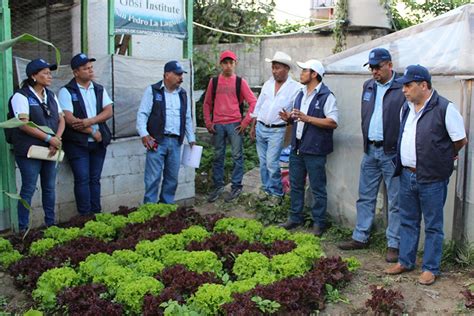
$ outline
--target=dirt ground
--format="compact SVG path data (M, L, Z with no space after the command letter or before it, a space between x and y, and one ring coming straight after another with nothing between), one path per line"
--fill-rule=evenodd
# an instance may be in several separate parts
M388 265L385 261L383 255L375 250L368 249L353 251L343 251L339 250L329 236L323 237L322 244L327 256L355 257L363 264L354 274L353 280L341 292L342 297L347 298L349 303L340 302L327 304L321 315L347 315L372 314L365 306L365 302L371 297L369 287L374 284L389 289L399 290L404 297L403 304L408 315L451 315L455 314L474 315L474 310L467 310L464 306L464 298L460 293L467 286L474 283L474 270L463 270L443 271L436 283L430 286L422 286L417 283L418 277L421 272L419 268L411 272L396 276L387 276L382 272ZM258 191L258 172L252 172L246 175L244 182L244 191L248 195L233 203L224 203L221 199L212 204L206 203L206 196L198 195L195 202L195 210L203 214L221 212L228 216L245 217L250 218L255 215L246 211L250 206L252 194ZM11 277L6 273L0 271L0 316L2 310L9 311L25 311L30 304L25 295L14 288Z

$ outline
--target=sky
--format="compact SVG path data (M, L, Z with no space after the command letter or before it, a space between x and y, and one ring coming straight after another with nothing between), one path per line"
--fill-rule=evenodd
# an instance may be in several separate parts
M293 22L299 21L308 22L310 13L309 9L310 7L310 0L275 0L276 7L274 12L275 14L275 18L277 22L282 23L287 20Z

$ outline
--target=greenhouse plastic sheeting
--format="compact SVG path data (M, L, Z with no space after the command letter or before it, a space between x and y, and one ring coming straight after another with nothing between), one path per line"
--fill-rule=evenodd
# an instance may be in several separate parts
M112 119L107 122L112 132L114 138L118 138L134 136L138 135L136 131L136 114L142 97L146 87L159 81L163 78L163 72L164 64L168 61L162 60L141 59L127 56L114 55L113 58L108 55L105 56L92 56L98 60L94 64L95 79L94 80L103 85L114 102L114 115ZM69 65L61 65L58 71L53 71L53 82L50 88L55 93L73 77L71 69ZM188 93L188 103L190 99L192 68L189 60L182 60L180 61L188 73L183 76L184 80L182 86ZM29 60L15 57L15 61L17 76L20 80L26 79L25 72L26 66Z
M361 73L366 72L367 68L363 66L367 61L370 50L376 47L383 47L390 51L394 65L396 71L402 72L406 66L413 64L419 64L427 66L432 74L451 74L474 75L474 4L468 4L421 24L410 27L352 48L323 60L327 73Z
M168 60L159 60L141 59L125 56L113 55L114 67L113 71L114 77L114 91L115 105L114 110L115 124L114 129L116 137L124 137L137 135L136 128L136 115L141 99L146 88L150 85L162 80L164 65ZM183 67L188 72L183 77L183 83L181 86L187 91L188 99L188 104L190 104L191 82L192 74L190 60L179 60Z

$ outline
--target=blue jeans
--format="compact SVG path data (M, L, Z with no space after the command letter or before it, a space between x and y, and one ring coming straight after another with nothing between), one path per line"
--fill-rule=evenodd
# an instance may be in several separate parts
M303 223L304 220L303 215L305 197L305 179L308 174L313 200L313 204L311 208L312 217L315 225L318 225L322 230L325 226L325 221L327 205L326 178L326 172L325 168L326 160L326 155L314 155L301 153L297 154L296 150L292 150L290 154L290 164L289 168L290 176L290 187L291 207L289 221L295 223Z
M399 177L393 177L395 167L392 161L396 154L390 155L386 155L382 147L377 148L373 145L369 145L367 154L364 154L360 167L359 190L359 198L356 205L357 209L357 222L352 238L357 241L366 243L369 239L370 231L375 215L376 202L380 184L383 178L386 188L388 199L388 224L386 232L388 247L399 249L400 236L399 232L400 224L400 218L398 202L399 184Z
M47 227L55 224L55 215L54 211L55 203L55 191L56 173L55 162L28 158L19 156L15 156L15 159L20 171L22 186L21 184L20 196L30 205L35 190L38 176L40 176L42 195L42 205L45 213L44 220ZM18 202L18 211L19 229L24 230L28 228L29 222L29 210L23 206L22 202Z
M163 180L161 184L161 189L159 201L161 203L170 204L174 203L175 194L178 183L178 178L180 166L181 152L181 148L178 138L168 137L165 136L162 142L158 144L158 147L156 151L147 151L144 175L145 188L144 203L158 203L158 191L163 173Z
M213 173L212 177L213 179L214 188L220 188L224 186L224 167L226 143L226 139L230 141L232 154L233 166L233 170L231 178L232 189L242 188L242 181L244 172L243 153L243 136L237 133L236 129L241 123L232 123L230 124L215 124L214 127L216 131L213 138L214 144L214 150Z
M260 172L263 189L269 194L277 196L283 196L283 191L281 179L280 164L279 160L283 146L284 138L286 129L285 127L273 128L269 128L260 123L257 122L256 129L256 145L260 163Z
M418 183L416 179L416 174L404 168L401 175L399 200L401 224L400 229L400 243L399 260L400 264L407 268L412 269L415 267L415 263L420 234L420 223L423 215L425 226L425 238L422 271L429 271L436 275L440 274L440 267L444 235L443 230L443 208L446 200L448 180L446 180L430 183Z
M82 215L101 212L101 204L100 200L101 192L101 187L100 180L106 153L106 149L101 143L89 142L87 147L77 145L73 143L64 143L64 149L66 154L74 176L74 193L78 212Z

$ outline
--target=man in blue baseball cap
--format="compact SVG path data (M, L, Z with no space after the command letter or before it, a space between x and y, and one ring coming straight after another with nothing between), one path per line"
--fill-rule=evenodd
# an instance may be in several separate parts
M457 157L459 151L467 142L463 119L452 103L432 89L431 76L425 67L418 65L407 66L403 77L396 80L403 84L403 91L407 100L401 111L401 124L395 175L400 177L399 203L401 224L400 229L400 250L398 263L384 271L388 274L398 274L415 269L420 231L420 224L422 216L425 224L425 237L422 266L422 272L419 278L419 283L423 285L429 285L435 282L437 276L440 272L443 238L443 209L446 199L448 182L453 170L454 161Z
M373 78L364 82L361 103L361 113L364 154L360 167L359 188L359 197L356 204L357 212L357 222L351 240L341 243L337 246L343 250L352 250L365 248L368 246L371 228L374 221L377 198L381 181L383 180L386 188L388 204L388 220L386 232L387 245L386 262L397 262L399 249L399 231L400 223L398 203L399 179L393 178L394 166L392 162L396 158L396 153L400 122L399 117L401 107L405 101L405 97L402 91L402 84L395 81L399 77L393 70L390 52L383 48L375 48L370 52L368 61L364 66L368 65Z
M111 133L106 122L113 114L112 101L104 87L93 80L94 76L93 63L97 59L89 58L84 52L74 56L71 60L71 66L74 78L60 90L58 96L64 111L67 125L63 136L64 142L64 150L74 175L74 191L78 213L84 215L101 212L100 198L101 194L100 179L106 153L106 148L111 140Z
M192 147L195 142L195 138L191 113L191 107L185 90L180 86L183 81L183 74L187 73L178 61L173 60L165 63L163 80L147 87L142 98L137 114L136 128L143 145L147 149L144 176L145 188L144 203L159 203L173 204L178 183L178 177L180 165L181 147L185 136ZM162 175L161 191L158 199L158 192Z

